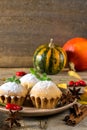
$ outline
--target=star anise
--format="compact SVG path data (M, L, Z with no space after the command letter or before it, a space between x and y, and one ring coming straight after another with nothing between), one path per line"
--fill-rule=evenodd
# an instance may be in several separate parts
M58 105L58 106L62 106L73 102L75 99L75 98L72 94L72 92L71 94L68 90L68 92L62 94L62 96Z
M10 127L12 128L14 124L18 127L20 127L22 125L17 121L20 120L19 112L18 111L14 111L14 112L11 110L9 110L10 114L9 112L9 117L4 121L9 121L10 123Z
M83 94L80 92L81 88L76 88L74 85L73 89L69 89L72 94L75 98L80 99L80 96Z

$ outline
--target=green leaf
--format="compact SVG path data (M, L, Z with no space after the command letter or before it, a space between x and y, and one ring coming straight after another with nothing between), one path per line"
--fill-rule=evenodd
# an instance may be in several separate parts
M37 73L34 75L39 79L40 79L40 75Z
M14 81L18 84L20 84L21 83L19 79L17 79Z
M14 80L12 78L8 78L7 80L6 78L6 82L10 82L8 81L12 82Z
M17 76L14 76L9 78L5 81L8 82L17 82L15 83L20 84L20 80L17 78L15 77Z
M47 74L46 73L40 74L42 73L36 72L38 71L33 68L30 68L30 73L31 73L37 77L35 78L37 78L42 81L47 80L51 80L51 78L47 77Z
M30 73L35 74L36 74L36 70L33 68L28 69L30 70Z

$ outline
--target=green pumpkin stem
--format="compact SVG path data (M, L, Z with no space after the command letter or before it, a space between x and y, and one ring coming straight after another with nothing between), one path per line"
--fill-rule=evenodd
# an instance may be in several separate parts
M49 46L50 48L54 48L54 45L52 37L50 40Z

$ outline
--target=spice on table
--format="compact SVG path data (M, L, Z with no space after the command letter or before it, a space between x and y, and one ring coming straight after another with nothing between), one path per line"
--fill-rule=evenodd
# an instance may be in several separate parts
M80 99L80 97L82 94L81 92L80 94L80 89L82 88L76 88L74 85L73 89L69 89L72 94L75 98Z
M23 109L21 106L15 104L11 104L10 103L6 104L6 109L9 109L9 117L4 121L9 121L10 123L10 125L11 129L14 124L18 127L20 127L22 125L17 121L21 119L20 118L19 111ZM12 112L12 110L13 110L13 111Z
M62 94L60 101L58 104L59 107L62 106L66 105L73 102L75 99L75 98L72 94L72 92L71 94L68 90L68 92Z
M10 123L10 128L12 128L14 124L18 127L20 127L22 125L17 121L21 119L20 118L18 115L18 111L13 112L12 110L9 110L10 114L9 112L9 117L4 121L9 121Z
M74 104L71 112L70 111L70 115L65 116L64 121L65 121L67 125L75 126L77 124L87 116L87 106L85 105L78 106L77 104Z

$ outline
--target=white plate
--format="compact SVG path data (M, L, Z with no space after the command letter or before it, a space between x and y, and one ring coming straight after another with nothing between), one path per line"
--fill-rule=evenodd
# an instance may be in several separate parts
M74 104L76 103L76 100L73 101L73 102L69 104L62 107L58 107L53 109L39 109L32 107L27 107L23 106L23 110L20 111L21 115L24 116L44 116L51 115L62 112L63 111L69 108ZM0 111L7 112L9 111L4 107L0 106Z

